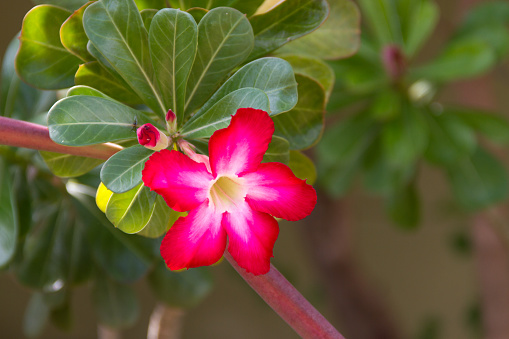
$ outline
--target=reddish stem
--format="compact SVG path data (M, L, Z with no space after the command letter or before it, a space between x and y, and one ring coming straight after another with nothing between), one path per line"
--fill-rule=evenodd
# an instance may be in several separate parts
M317 339L345 339L284 277L272 264L268 274L257 276L246 272L243 268L239 267L231 255L227 252L223 255L235 269L244 279L276 313L288 323L302 338Z
M4 145L17 147L21 147L33 149L74 155L107 160L111 156L122 149L122 147L111 143L100 144L96 145L76 147L66 146L55 143L49 136L48 128L44 126L24 121L4 117L0 117L0 145Z

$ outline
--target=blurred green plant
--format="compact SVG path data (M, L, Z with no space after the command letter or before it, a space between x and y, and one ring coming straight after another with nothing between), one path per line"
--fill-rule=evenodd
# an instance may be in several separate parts
M439 14L438 6L432 0L382 1L359 0L364 26L359 53L349 59L327 62L334 71L336 80L327 108L330 120L336 122L330 125L317 149L318 179L320 186L335 198L347 195L357 175L362 175L365 188L384 197L387 212L395 223L405 228L415 228L420 220L419 188L417 184L420 166L425 162L442 169L458 204L468 211L480 210L501 201L507 197L508 181L506 169L479 139L479 135L493 143L507 145L509 138L509 124L505 118L493 113L466 107L455 107L438 101L437 96L442 88L455 81L478 76L491 70L507 56L509 48L509 3L502 1L483 3L472 9L435 57L423 63L419 54L435 28ZM338 119L335 114L339 112L349 112Z

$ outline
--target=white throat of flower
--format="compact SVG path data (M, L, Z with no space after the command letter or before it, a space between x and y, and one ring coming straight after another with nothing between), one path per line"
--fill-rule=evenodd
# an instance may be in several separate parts
M239 202L243 202L247 193L247 189L244 184L244 180L233 175L234 176L221 176L212 182L209 191L209 204L212 204L218 212L222 213L226 211L231 212Z

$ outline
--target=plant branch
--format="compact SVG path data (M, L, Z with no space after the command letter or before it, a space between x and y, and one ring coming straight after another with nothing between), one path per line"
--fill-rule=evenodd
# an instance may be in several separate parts
M272 264L269 273L260 276L256 276L239 267L231 255L226 251L224 256L235 269L244 279L276 313L288 323L302 338L317 339L345 339L284 277Z
M148 328L147 339L179 339L181 336L182 319L185 313L182 309L172 307L159 303L155 308L151 315Z
M109 143L87 146L75 147L60 145L50 139L48 128L44 126L28 122L4 117L0 117L0 145L29 148L38 150L55 152L80 156L107 160L111 156L122 149L122 147L113 143Z

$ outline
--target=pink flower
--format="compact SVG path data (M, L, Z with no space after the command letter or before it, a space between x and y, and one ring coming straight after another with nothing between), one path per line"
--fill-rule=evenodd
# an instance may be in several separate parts
M260 163L274 134L274 123L266 112L249 108L237 110L227 128L216 131L211 137L209 143L209 159L198 162L179 152L166 150L153 154L146 163L142 174L145 185L160 194L171 208L180 212L189 211L188 216L179 218L165 236L161 245L161 253L169 269L176 270L213 264L221 258L228 242L228 251L241 267L256 275L268 273L270 266L270 259L273 255L273 247L279 232L278 224L274 217L295 221L303 218L310 214L316 203L316 191L303 180L297 178L286 165L279 163Z
M153 150L159 151L168 147L169 143L168 137L161 131L151 124L149 123L143 125L137 129L137 135L138 141L141 145Z

